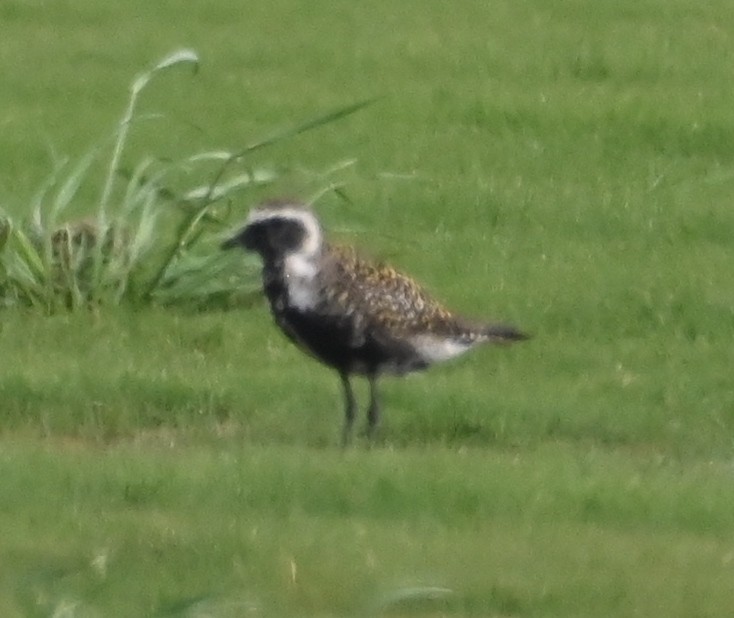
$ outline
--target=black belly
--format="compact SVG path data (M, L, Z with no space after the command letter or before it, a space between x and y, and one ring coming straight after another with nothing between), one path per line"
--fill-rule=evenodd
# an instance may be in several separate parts
M368 334L356 338L351 320L341 317L326 316L288 308L275 314L276 321L286 334L301 348L322 362L341 371L349 373L374 374L386 371L401 373L421 368L425 366L417 360L413 348L403 343L377 340Z

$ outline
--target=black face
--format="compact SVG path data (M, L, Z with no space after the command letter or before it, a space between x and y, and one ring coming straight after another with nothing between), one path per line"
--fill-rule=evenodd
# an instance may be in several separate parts
M302 223L288 218L274 217L248 225L233 237L222 244L222 248L226 249L239 245L250 251L254 251L258 253L266 260L274 259L300 247L306 234Z

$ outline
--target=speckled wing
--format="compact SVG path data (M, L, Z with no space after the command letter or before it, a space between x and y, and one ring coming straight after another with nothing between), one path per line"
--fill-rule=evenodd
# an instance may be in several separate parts
M328 314L345 316L350 320L356 345L366 331L392 339L410 338L420 334L433 334L446 337L460 337L469 335L467 328L413 280L388 266L361 258L352 247L328 247L323 272L325 278L319 311Z

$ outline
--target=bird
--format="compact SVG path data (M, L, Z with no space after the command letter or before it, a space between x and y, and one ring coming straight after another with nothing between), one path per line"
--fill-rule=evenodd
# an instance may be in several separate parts
M344 421L341 443L346 446L351 440L358 407L351 382L354 376L365 376L369 385L366 433L369 440L373 440L380 424L382 408L377 383L382 375L404 375L456 357L485 343L510 343L527 339L528 335L512 325L471 321L447 309L412 278L381 262L364 257L352 246L333 244L327 240L319 219L311 207L298 199L278 198L265 201L251 209L244 224L221 244L222 250L237 247L259 254L262 261L262 283L275 323L297 347L338 372L344 396Z

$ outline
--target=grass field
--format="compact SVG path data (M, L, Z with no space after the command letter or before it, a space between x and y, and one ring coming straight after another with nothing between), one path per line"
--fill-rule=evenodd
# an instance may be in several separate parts
M149 307L50 316L14 310L0 312L0 616L566 616L724 617L734 608L734 288L734 210L730 205L734 182L734 5L724 0L510 1L328 3L278 0L269 3L134 1L123 3L5 0L0 8L0 208L21 218L59 155L77 158L106 140L124 108L131 78L176 47L192 47L201 55L200 71L163 74L142 96L141 113L163 112L165 116L133 125L127 165L148 154L164 158L220 148L235 149L271 131L347 103L378 95L379 101L355 115L259 152L251 164L287 171L277 185L251 192L233 205L233 226L261 196L283 193L309 196L333 180L344 180L351 203L327 193L315 207L334 234L412 273L452 307L470 315L504 318L535 334L532 341L509 349L488 349L429 373L383 383L387 419L379 446L338 449L341 397L336 376L294 350L273 327L265 305L205 313ZM94 168L72 212L90 212L104 170ZM332 178L323 171L350 158L357 164Z

